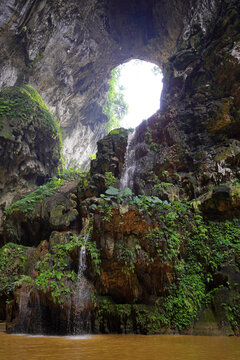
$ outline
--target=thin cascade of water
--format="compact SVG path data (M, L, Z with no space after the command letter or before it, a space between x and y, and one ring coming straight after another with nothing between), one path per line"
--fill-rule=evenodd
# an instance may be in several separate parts
M24 284L20 289L19 296L19 306L18 323L16 328L19 333L38 333L38 334L42 333L42 312L39 294L36 292L31 293Z
M84 276L84 272L87 268L86 255L86 244L89 237L89 233L85 233L83 237L83 244L79 251L79 262L76 287L73 298L74 307L73 322L73 334L76 335L84 333L85 328L83 322L83 314L85 305L88 298L88 290L86 287L86 280ZM82 235L79 236L82 237Z
M82 278L83 274L87 267L86 260L86 244L89 238L89 233L85 233L83 237L83 244L79 252L79 259L78 276L78 282L80 282Z
M28 332L29 312L29 310L28 305L30 292L23 286L20 290L19 297L19 307L18 324L17 331L20 333Z
M133 182L135 170L136 169L135 152L136 148L135 139L136 130L134 130L134 132L129 134L125 157L124 162L124 166L122 175L120 180L120 184L119 187L120 191L127 187L131 189L133 188Z

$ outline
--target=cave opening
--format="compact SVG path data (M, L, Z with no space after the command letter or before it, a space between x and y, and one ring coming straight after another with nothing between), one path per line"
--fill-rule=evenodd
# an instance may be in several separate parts
M155 113L160 107L160 100L162 89L162 78L163 78L161 69L155 64L145 61L137 59L133 59L115 68L119 70L118 89L123 95L123 99L128 107L128 111L121 117L120 126L126 128L136 128L143 120L147 119Z

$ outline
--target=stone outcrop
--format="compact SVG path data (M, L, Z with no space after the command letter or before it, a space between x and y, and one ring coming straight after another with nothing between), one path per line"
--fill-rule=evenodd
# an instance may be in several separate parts
M92 176L96 174L100 174L104 175L107 172L111 172L115 177L119 179L122 173L127 144L128 137L129 131L125 129L121 128L117 129L111 131L107 136L100 140L97 144L97 150L96 159L91 161L91 166L90 171Z
M20 198L21 194L26 193L43 184L56 175L60 162L61 153L60 132L58 122L52 115L35 89L30 86L24 86L20 87L11 87L3 89L0 95L0 225L3 211L10 205L12 201Z
M18 203L14 204L11 210L5 217L3 224L4 242L10 242L19 243L28 246L36 246L43 240L49 237L52 231L63 231L73 227L77 231L80 227L79 216L77 208L77 181L61 186L53 195L48 197L42 201L37 202L33 208L29 207L28 201L26 201L25 207L19 207ZM31 204L31 199L29 199L29 203Z

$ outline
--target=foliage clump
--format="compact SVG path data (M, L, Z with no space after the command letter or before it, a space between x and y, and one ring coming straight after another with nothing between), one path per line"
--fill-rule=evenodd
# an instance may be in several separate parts
M15 288L19 286L19 282L25 271L25 267L27 260L27 250L30 248L12 243L8 243L0 249L0 296L3 295L7 297L13 292Z
M97 210L104 215L103 220L111 222L112 209L124 204L132 205L138 208L139 212L149 216L155 225L145 236L148 243L154 250L153 258L147 259L153 263L158 257L163 264L169 264L173 270L173 281L168 285L167 293L156 300L156 312L159 326L158 330L171 328L176 331L183 331L189 328L197 317L201 308L208 305L212 294L220 285L214 285L214 274L226 264L231 265L240 265L240 219L234 219L222 221L210 221L203 217L201 213L196 211L189 202L171 201L163 201L156 196L134 195L128 187L121 192L111 185L106 192L98 200ZM128 267L129 271L134 272L137 252L143 246L140 239L135 249L128 249L126 244L122 243L118 244L120 260ZM236 327L239 320L239 309L234 301L226 306L231 325Z
M0 297L4 295L7 298L11 298L15 289L19 287L24 283L32 290L39 290L45 293L51 293L52 300L59 304L63 304L67 297L73 295L77 280L77 267L73 265L73 261L72 254L85 245L89 258L89 262L94 273L100 274L100 255L95 243L92 239L92 224L90 224L86 234L82 233L78 235L72 235L65 243L54 244L47 253L42 255L39 249L26 247L12 243L8 243L0 249L0 275L1 279L0 286ZM31 276L34 272L35 276Z
M111 73L111 77L110 84L107 101L107 105L103 108L103 113L108 117L107 130L109 132L113 129L118 128L121 120L127 114L128 110L128 106L124 99L123 88L120 84L119 82L120 76L120 68L118 67L114 69L113 69Z

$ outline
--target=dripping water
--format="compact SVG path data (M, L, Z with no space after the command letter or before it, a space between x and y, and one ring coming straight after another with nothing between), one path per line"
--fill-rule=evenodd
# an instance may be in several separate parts
M89 332L86 328L86 324L88 324L88 319L85 318L88 316L84 310L89 300L89 290L87 285L87 281L84 276L84 272L87 268L86 255L86 244L89 237L89 233L84 234L83 243L79 251L79 262L77 280L76 288L74 293L73 300L74 307L73 322L73 334L76 335L86 333L86 331Z
M136 168L136 161L135 157L136 151L136 145L135 138L136 130L135 128L134 132L130 133L128 137L128 141L126 151L123 172L120 181L120 191L127 187L131 189L132 190L133 189L134 175Z
M27 288L27 287L23 285L20 290L19 297L19 308L18 321L16 327L16 331L20 333L29 333L42 334L42 312L39 294L35 292L31 293Z

